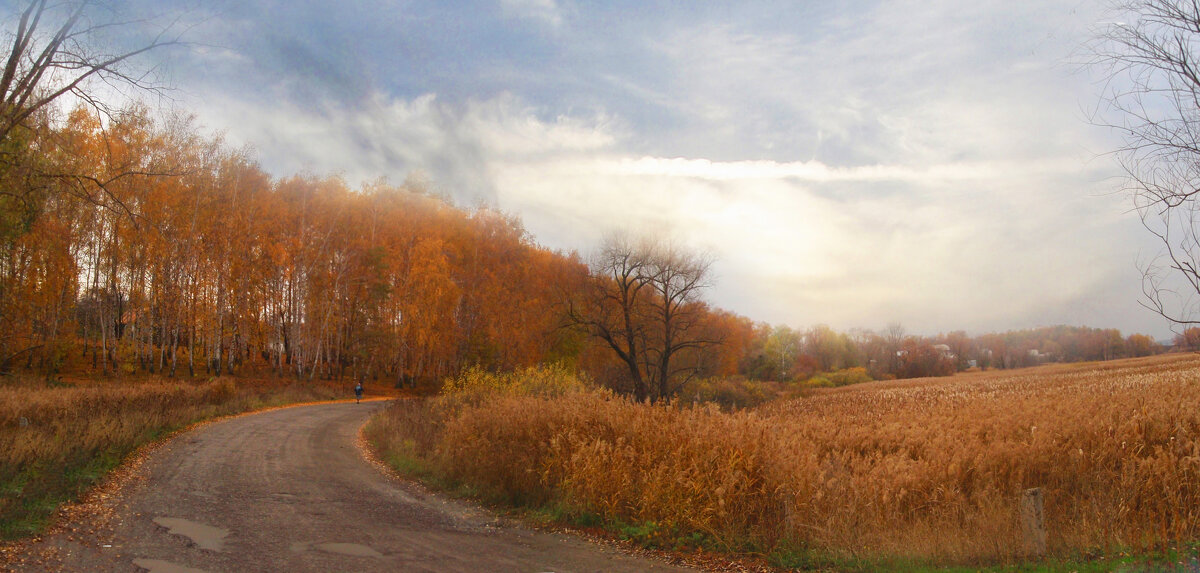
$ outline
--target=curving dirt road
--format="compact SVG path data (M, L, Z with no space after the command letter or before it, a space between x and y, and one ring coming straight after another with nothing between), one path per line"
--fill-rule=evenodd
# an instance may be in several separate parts
M487 571L556 572L579 571L684 571L661 562L636 558L571 536L542 533L500 523L486 511L431 496L410 485L390 479L364 459L355 444L359 428L383 402L326 404L283 409L216 422L175 438L149 456L128 486L85 523L23 548L11 567L18 571L149 571L153 573L388 571L472 572Z

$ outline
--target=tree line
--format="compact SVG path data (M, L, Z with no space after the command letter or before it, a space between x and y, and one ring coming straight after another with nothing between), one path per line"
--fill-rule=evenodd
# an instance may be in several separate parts
M789 380L860 366L877 378L950 374L971 367L1013 368L1049 361L1098 360L1157 353L1157 344L1145 335L1122 336L1119 331L1064 326L971 337L960 331L933 337L910 336L897 324L878 332L769 326L705 304L709 259L668 242L628 237L611 237L590 260L538 246L516 218L490 208L463 209L412 181L398 186L376 181L354 190L337 177L270 177L244 153L205 136L187 118L158 122L138 107L103 118L85 106L59 117L44 111L39 125L5 141L11 154L2 175L7 191L0 200L0 371L23 367L52 375L74 367L112 373L141 371L194 376L237 373L246 368L309 379L354 376L403 383L452 376L468 365L500 370L558 361L572 364L641 399L671 396L693 378L737 375L764 380Z
M191 376L271 372L306 380L353 377L403 384L435 381L470 367L507 370L545 362L564 362L637 399L670 398L696 378L730 376L786 381L857 366L878 378L949 374L970 367L1017 367L1049 360L1097 360L1154 353L1158 348L1148 337L1107 330L1062 327L974 337L959 332L937 337L909 337L898 324L879 332L768 326L706 304L710 259L667 241L627 235L610 237L589 260L539 246L516 218L489 207L461 208L415 181L393 186L382 180L353 189L338 177L271 177L247 154L203 133L186 115L157 120L146 107L110 108L89 91L89 79L154 90L154 84L128 65L134 56L176 43L166 33L131 51L111 54L92 48L93 33L121 29L121 22L99 21L86 0L56 4L33 0L17 16L0 88L0 374L20 368L52 375L93 370L101 375L141 372ZM81 104L68 111L59 102L72 93Z
M741 344L746 347L739 370L748 378L762 380L804 380L816 374L852 368L863 368L874 379L944 376L970 369L1002 369L1028 367L1051 362L1077 362L1148 356L1170 350L1146 334L1132 334L1124 338L1119 330L1061 325L971 336L960 330L934 336L909 335L900 324L891 324L879 332L861 329L839 332L823 324L806 330L766 324L757 324L745 327ZM1200 348L1200 329L1195 329L1184 342L1183 335L1176 341L1175 348Z
M396 382L454 374L465 363L503 370L571 356L579 342L559 326L558 299L587 273L578 259L537 247L516 219L491 209L462 210L415 184L391 186L379 181L354 191L338 178L292 177L274 180L243 154L199 135L187 120L157 125L141 110L122 111L104 122L81 106L60 121L48 117L40 138L27 143L40 168L26 178L22 201L5 203L5 239L0 246L0 369L18 365L57 373L77 354L101 373L134 371L220 375L251 366L310 379L349 375L393 378Z

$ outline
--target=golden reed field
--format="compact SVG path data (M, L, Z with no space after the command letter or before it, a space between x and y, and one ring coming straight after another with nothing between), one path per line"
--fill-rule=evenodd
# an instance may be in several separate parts
M1153 358L854 385L733 413L706 406L637 404L585 386L560 370L540 370L503 378L473 372L447 384L445 395L427 402L398 402L368 427L368 436L395 466L508 502L552 508L568 519L623 524L645 541L679 544L682 539L717 550L801 554L826 559L897 559L936 563L986 564L1016 561L1026 553L1019 515L1020 494L1027 488L1043 488L1049 555L1075 558L1191 547L1200 539L1200 356L1172 355Z

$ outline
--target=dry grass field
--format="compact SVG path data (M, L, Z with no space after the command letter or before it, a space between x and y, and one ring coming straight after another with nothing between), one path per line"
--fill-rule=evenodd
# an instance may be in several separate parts
M580 385L561 372L527 372L561 381L527 385L482 376L448 385L449 393L425 403L401 402L371 423L367 435L395 466L495 499L542 508L575 522L605 524L646 543L766 554L781 563L906 562L977 565L1020 562L1027 557L1017 507L1023 489L1043 488L1050 557L1087 560L1129 552L1144 554L1170 549L1194 550L1200 539L1200 356L1176 355L1155 358L970 374L947 378L869 383L819 391L810 396L730 413L711 407L641 405Z
M207 418L289 403L346 397L338 388L310 384L293 385L267 381L249 381L224 378L198 383L157 379L134 382L84 382L73 386L49 387L42 381L9 381L0 388L0 540L28 536L41 530L61 502L74 498L95 483L132 451L164 434Z

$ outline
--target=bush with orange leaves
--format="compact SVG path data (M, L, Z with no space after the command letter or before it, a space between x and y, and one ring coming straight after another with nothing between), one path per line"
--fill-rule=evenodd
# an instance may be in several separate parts
M782 549L830 558L909 559L943 563L1005 562L1023 557L1018 498L1025 488L1043 487L1050 552L1064 556L1179 546L1200 540L1200 358L1191 355L936 379L869 383L819 392L813 397L772 403L756 410L725 413L716 408L634 403L601 391L580 390L549 396L508 394L445 409L437 398L424 405L409 403L391 410L370 426L370 437L394 458L399 444L439 476L511 502L560 507L570 513L596 515L612 523L649 524L673 538L702 539L708 547L766 552ZM407 422L419 422L423 436L406 436Z

